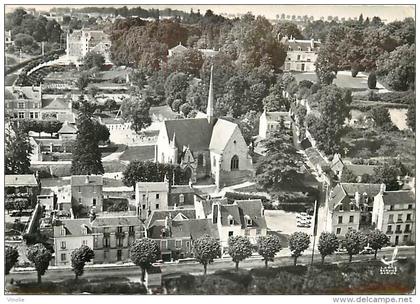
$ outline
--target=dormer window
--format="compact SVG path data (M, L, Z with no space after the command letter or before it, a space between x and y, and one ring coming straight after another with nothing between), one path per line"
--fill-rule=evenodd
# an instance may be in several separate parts
M179 197L179 203L182 203L180 204L184 203L184 194L180 194Z
M63 225L60 231L60 235L66 235L66 230L64 226Z
M355 208L354 204L351 204L350 206L350 210L353 211L355 210Z
M247 215L246 214L245 218L247 225L248 226L252 226L252 219Z
M339 211L343 211L343 206L344 205L340 204L339 209Z
M228 217L228 221L229 225L233 225L234 223L233 217L230 215Z

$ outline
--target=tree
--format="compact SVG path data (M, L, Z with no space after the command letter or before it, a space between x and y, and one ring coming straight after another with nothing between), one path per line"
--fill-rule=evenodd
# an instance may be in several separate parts
M368 85L369 89L376 89L377 82L376 78L376 74L375 72L371 72L368 77Z
M186 49L188 50L182 53L178 53L168 59L168 70L171 72L180 72L198 77L202 66L204 62L204 59L202 54L199 50L195 49Z
M402 175L401 165L396 163L392 163L386 162L381 165L381 166L374 168L374 173L372 183L383 183L386 185L386 189L389 191L395 191L400 189L400 186L398 181L398 177Z
M345 165L342 171L341 176L340 182L341 181L343 183L356 183L357 181L357 176L353 174L353 172L349 170Z
M180 106L180 111L183 113L184 117L188 117L188 114L193 110L192 106L188 103L185 103Z
M382 107L374 107L376 108L372 108L369 112L369 114L373 119L375 123L375 126L385 131L391 131L396 130L396 126L393 123L390 116L388 108Z
M45 30L47 34L46 37L48 41L48 42L55 43L60 43L60 39L63 32L59 23L54 19L49 19L51 20L48 20L45 26Z
M38 244L32 245L27 249L27 256L28 260L32 262L35 266L35 268L37 272L38 284L41 284L42 279L41 278L45 273L48 268L51 258L52 260L52 254L43 244L39 243Z
M294 264L296 267L298 257L302 255L302 252L306 250L309 247L310 243L310 237L307 233L301 232L295 232L290 236L289 243L289 248L291 252L292 257L294 258Z
M214 259L221 256L221 250L220 245L218 241L212 237L208 235L204 235L193 241L193 248L194 256L197 261L203 265L204 269L204 276L207 272L207 268L208 264L212 263Z
M355 229L350 229L345 235L345 237L342 244L345 249L346 249L349 256L349 263L351 263L352 259L353 256L357 254L362 250L363 250L366 245L366 241L367 241L366 237L362 232L354 230Z
M171 108L174 101L178 99L185 102L186 98L187 91L189 84L189 78L187 74L174 72L170 74L166 80L164 87L165 89L165 94L167 103Z
M90 51L84 56L83 61L83 65L85 69L89 69L94 68L102 69L102 68L105 63L105 59L103 55L92 51Z
M5 174L26 174L30 173L30 156L32 153L32 147L29 141L29 137L27 132L17 126L16 124L12 123L9 128L6 126L5 135Z
M337 250L339 246L339 242L337 237L335 234L327 232L322 232L319 238L318 243L318 251L320 252L322 259L322 263L323 265L326 256L332 254Z
M76 81L76 85L80 91L82 91L88 86L89 82L89 76L88 74L84 72L78 77Z
M277 253L281 250L281 244L280 240L277 236L273 235L269 235L267 236L263 236L258 238L257 243L258 249L258 253L263 257L265 264L266 269L268 267L268 263L269 261L273 261L276 254Z
M409 102L409 103L406 120L407 124L411 129L414 133L416 130L416 107L415 98L411 98Z
M18 250L14 247L10 246L6 246L5 251L5 274L7 275L17 262L19 257L19 255Z
M288 37L288 38L292 37L296 39L303 39L303 36L300 30L297 26L296 23L288 21L281 21L274 25L274 30L277 34L277 38L281 39L284 37Z
M376 259L377 255L377 251L381 249L383 247L389 245L390 242L387 235L381 231L377 229L370 231L367 234L367 243L374 251L374 259Z
M98 146L99 138L96 133L96 123L92 120L91 116L93 112L94 106L85 101L81 105L77 123L78 132L74 148L72 154L72 158L71 173L74 175L97 174L103 174L104 170L101 158L101 153Z
M160 249L157 243L153 240L145 238L136 240L131 246L130 249L130 257L132 261L135 265L140 266L142 271L141 281L143 282L145 277L145 273L148 268L155 262L159 259L161 254Z
M124 100L121 106L121 110L122 118L126 121L131 122L131 127L136 133L140 133L142 130L150 125L152 121L149 113L150 107L150 103L146 98L142 98L138 96L132 96L129 98Z
M307 117L308 129L317 142L317 145L320 150L327 154L333 154L341 151L341 139L344 133L344 120L350 116L349 104L352 102L346 98L348 92L339 88L335 85L329 85L321 88L312 98L318 102L318 111L322 114L318 117L313 115ZM313 117L311 121L309 121L309 117Z
M228 242L228 252L231 257L232 257L233 262L235 262L235 267L236 271L238 271L239 265L240 262L245 259L251 256L252 254L252 246L248 238L243 236L230 236Z
M405 45L398 47L390 53L385 53L377 60L377 75L392 89L398 91L404 91L414 87L415 81L415 45Z
M106 127L107 126L102 124L97 121L94 122L95 128L95 132L98 141L106 142L109 140L110 134L109 129Z
M89 247L85 245L82 245L82 246L74 250L71 254L71 263L72 269L75 274L75 279L77 280L79 276L83 275L84 271L84 267L86 263L90 262L94 257L94 251Z
M321 51L323 48L322 46L315 64L315 69L318 79L321 84L328 85L332 84L334 79L336 78L336 76L335 72L338 68L334 65L330 63L329 58L325 55L326 51Z
M282 184L289 183L293 183L293 182L298 170L300 170L300 166L303 162L302 156L297 151L293 144L292 136L289 131L283 125L283 121L280 121L280 128L272 133L270 135L267 139L262 142L262 144L266 151L266 155L265 156L258 165L256 172L256 177L259 184L261 186L265 189L271 191L276 192L280 189Z

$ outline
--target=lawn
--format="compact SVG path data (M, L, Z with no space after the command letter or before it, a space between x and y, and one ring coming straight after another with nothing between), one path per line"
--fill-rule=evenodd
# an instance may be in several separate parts
M154 145L150 145L146 146L129 146L125 151L120 157L120 160L125 161L130 161L134 160L145 161L150 160L150 161L154 159L155 147Z

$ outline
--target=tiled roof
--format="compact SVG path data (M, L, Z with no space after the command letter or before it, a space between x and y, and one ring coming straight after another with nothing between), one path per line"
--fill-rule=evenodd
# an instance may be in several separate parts
M187 49L186 47L181 44L178 44L178 45L170 49L169 50L173 52L173 51L178 52L186 51Z
M137 189L141 192L148 192L146 191L153 192L168 192L169 190L169 186L168 182L137 182L136 185L136 189Z
M214 126L209 147L210 149L211 150L220 153L224 150L229 140L233 134L236 128L238 128L238 125L229 121L222 119L218 119L215 125Z
M195 209L179 209L175 210L153 210L150 216L147 220L145 224L145 225L147 229L153 225L154 225L155 221L160 220L164 220L167 216L173 218L179 213L183 214L186 218L191 219L195 219L196 217L196 213Z
M106 227L127 226L141 226L142 224L141 220L136 216L121 216L105 217L97 216L93 222L91 224L92 227Z
M176 145L181 152L184 146L188 147L189 146L192 151L200 151L209 149L210 141L212 134L212 129L206 118L198 119L192 118L194 119L190 119L168 120L164 121L164 125L166 129L169 140L172 140L174 133L176 138Z
M103 185L103 177L99 175L75 175L71 176L71 185L74 186L94 185Z
M78 130L77 131L77 127L73 125L68 123L69 122L64 122L62 126L58 133L65 133L76 134Z
M195 193L195 189L188 185L174 185L170 187L170 193L173 194L180 194Z
M365 193L369 196L374 196L378 194L380 190L381 184L377 184L357 183L341 183L342 186L344 190L349 196L353 196L357 191L361 196Z
M25 175L5 175L5 186L8 187L17 187L24 186L33 187L37 187L38 183L34 175L32 174L27 174Z
M90 221L89 219L85 218L83 219L75 219L61 220L56 224L62 224L64 227L66 232L66 236L80 236L85 235L83 232L84 228L87 234L91 234L92 232Z
M69 102L63 98L57 97L53 99L43 99L42 102L42 108L45 109L69 109Z
M256 199L258 200L238 200L233 203L238 205L241 217L242 223L242 227L244 228L248 225L245 221L245 216L249 216L252 221L252 226L255 227L263 228L267 228L267 224L266 223L265 218L261 213L263 207L262 203L260 199Z
M171 233L173 238L180 237L180 238L185 237L191 237L194 239L198 238L206 234L210 235L211 237L218 238L218 234L217 225L212 223L212 219L194 219L192 220L176 221L172 221Z
M239 209L237 205L221 205L220 208L221 224L224 226L230 226L229 221L229 216L231 216L234 222L232 223L235 225L240 225L242 224L241 217L239 211Z
M320 165L321 167L325 166L329 165L328 164L316 148L310 147L312 148L309 148L305 149L305 152L308 157L309 161L314 165Z
M415 204L415 196L413 192L409 190L410 191L404 190L400 190L402 191L385 191L383 195L383 201L385 205L402 204Z

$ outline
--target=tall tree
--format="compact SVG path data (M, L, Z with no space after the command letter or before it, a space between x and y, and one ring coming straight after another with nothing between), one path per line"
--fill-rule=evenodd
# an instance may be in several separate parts
M142 98L138 96L132 96L129 98L124 100L121 107L121 111L123 119L131 123L131 127L136 133L140 133L143 129L149 126L152 122L149 111L150 111L150 103L146 98Z
M208 264L212 263L214 259L221 256L221 250L220 245L218 241L212 237L208 235L204 235L193 241L193 248L194 256L197 261L203 265L204 269L204 276L207 272L207 268Z
M83 245L80 247L75 249L71 254L71 263L72 269L75 274L75 279L77 280L79 276L83 275L84 271L84 267L86 263L90 262L94 257L94 251L89 247L85 245Z
M374 259L376 259L378 250L382 249L385 246L389 245L390 243L389 239L387 235L381 231L377 229L370 231L367 234L367 243L374 251Z
M141 267L142 272L141 281L143 282L145 277L145 273L147 269L151 267L152 263L156 262L160 257L160 249L156 242L150 239L143 238L137 240L131 245L130 250L130 257L134 264Z
M5 174L25 174L30 173L30 156L32 153L32 147L29 141L29 137L27 132L12 122L5 130Z
M351 263L352 259L353 256L357 254L362 250L363 250L367 243L367 239L365 234L359 231L353 230L355 229L351 229L345 234L345 238L343 241L343 247L346 249L349 256L349 263Z
M248 238L243 236L231 236L228 241L228 252L229 254L232 258L233 262L235 262L235 268L237 272L239 268L239 263L252 255L252 246Z
M28 260L32 262L35 266L35 268L37 272L37 276L38 284L41 284L42 280L42 275L44 275L46 271L47 270L51 259L52 259L52 254L43 244L39 243L28 247L27 252L27 256Z
M258 238L257 243L258 249L258 253L263 257L265 264L266 269L268 267L268 263L269 261L273 261L275 256L281 249L281 244L280 240L277 236L273 235L269 235L267 236L263 236Z
M411 129L414 133L416 130L416 107L415 98L410 98L407 114L406 120L407 124Z
M274 25L274 30L277 35L278 38L281 39L286 36L289 38L292 37L296 39L303 39L303 36L301 32L296 23L288 21L281 21Z
M302 157L293 145L293 140L289 130L286 129L283 125L283 121L279 121L280 128L272 133L270 135L267 139L262 142L265 149L265 156L258 165L256 173L256 177L259 184L261 186L265 189L271 192L275 192L279 191L282 185L289 182L293 182L303 161Z
M96 133L95 123L91 117L94 107L87 102L83 102L80 109L77 123L78 133L76 139L75 146L72 153L72 159L71 172L73 175L96 174L103 174L104 170L101 158L101 153L98 146L98 137Z
M322 232L319 238L318 243L318 251L320 252L322 260L322 264L323 264L326 256L332 254L337 250L339 246L339 242L337 237L335 234L327 232Z
M5 251L5 274L8 275L10 271L14 266L17 263L19 256L18 250L14 247L10 246L6 246Z
M102 69L103 66L105 62L105 59L103 55L99 53L93 52L89 52L84 56L83 61L83 66L85 69L89 69L94 68Z
M309 248L310 242L310 238L308 234L303 232L295 232L290 236L289 241L289 248L291 252L291 254L294 259L294 264L296 267L298 257L302 255L302 252Z

